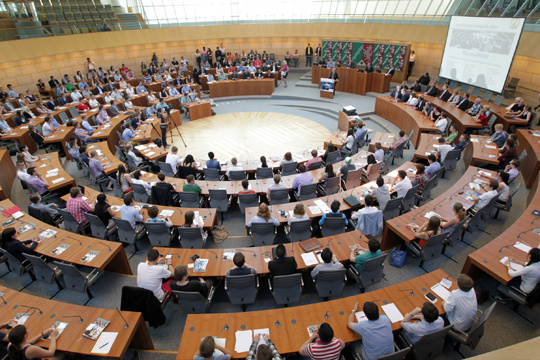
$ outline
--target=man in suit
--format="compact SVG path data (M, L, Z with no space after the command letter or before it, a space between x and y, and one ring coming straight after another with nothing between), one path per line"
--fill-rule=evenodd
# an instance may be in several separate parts
M401 91L401 97L398 101L398 102L402 102L406 103L410 98L410 95L406 92L405 88L402 88Z
M368 63L365 70L366 73L373 73L374 71L374 67L373 69L372 63Z
M179 77L178 77L174 79L173 82L173 86L181 86L182 84L182 79Z
M463 111L466 111L468 107L469 103L469 94L465 94L463 99L457 104L457 107Z
M109 110L112 116L114 116L118 115L122 113L121 109L116 105L114 100L111 100L110 102L110 106Z
M437 96L438 92L438 88L436 87L435 82L431 82L430 86L427 88L425 93L424 94L424 95Z
M98 85L94 88L93 92L95 96L100 95L104 93L105 92L103 87L99 85Z
M314 53L312 48L309 43L308 44L305 50L306 62L306 67L311 66L312 66L312 58Z
M392 98L397 100L401 99L402 95L401 88L401 86L397 86L393 93L392 94Z
M54 76L51 76L50 79L49 84L51 89L60 85L58 81L59 80L54 79Z
M419 100L416 106L415 105L415 110L420 111L422 111L425 105L426 101L425 101L423 96L421 94L418 98Z
M295 258L286 256L286 249L283 244L279 244L275 250L275 259L269 262L268 267L273 277L274 276L290 275L295 273L297 268L297 264Z
M264 76L264 75L260 68L259 69L258 68L254 74L253 74L255 79L259 78L263 78Z
M430 77L428 72L426 72L426 73L422 75L418 81L418 83L422 84L427 86L430 82Z
M58 101L60 106L64 106L68 104L69 104L69 99L67 98L67 94L63 93L65 94L60 95L62 96L58 98Z
M411 86L411 90L416 92L420 92L421 90L421 86L418 81L415 81L413 85Z
M448 85L445 84L443 87L443 88L440 95L439 94L439 99L446 102L449 98L451 95L450 91L448 89Z
M316 62L318 62L319 63L321 59L322 53L322 49L321 44L319 44L315 51L316 58Z
M351 60L353 59L349 59L347 63L347 68L355 69L356 68L356 64Z
M46 103L46 107L51 110L54 111L55 111L56 107L57 107L55 102L54 101L52 96L51 96Z
M393 75L395 72L395 68L393 67L391 67L387 72L385 75L386 76L393 76Z

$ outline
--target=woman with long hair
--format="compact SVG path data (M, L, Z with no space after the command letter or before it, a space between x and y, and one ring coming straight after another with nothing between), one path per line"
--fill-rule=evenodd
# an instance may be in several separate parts
M527 261L523 263L510 258L507 259L505 264L507 267L508 275L514 278L509 282L508 287L513 286L517 287L519 284L519 289L523 292L527 294L534 290L537 285L540 281L540 248L532 248L527 255ZM493 299L504 304L507 299L503 296L497 295ZM512 269L511 262L516 263L524 267L519 270Z
M305 209L304 205L300 202L298 202L295 206L294 210L293 211L293 216L292 216L288 219L288 223L290 226L292 222L295 222L305 220L309 220L309 216L305 213Z
M320 174L319 178L319 182L322 187L325 188L327 180L336 176L336 174L333 168L333 165L331 164L326 164L324 173Z
M121 164L121 165L118 166L117 179L120 186L124 194L125 194L129 193L133 191L131 186L132 180L129 174L128 174L125 166Z
M268 167L267 162L267 160L265 156L261 156L260 158L261 164L258 166L261 168L266 168Z
M421 226L417 227L410 225L407 226L412 229L417 229L415 236L415 240L420 248L423 248L429 239L433 236L438 234L441 223L441 221L437 216L432 216L428 221Z
M259 205L259 208L256 216L251 219L248 224L248 227L252 227L252 223L265 223L272 222L275 226L279 226L279 222L271 216L271 214L270 210L266 204L264 203L263 203Z
M323 156L322 155L322 159L325 163L327 160L328 155L336 150L332 143L330 142L328 145L326 150Z
M362 173L367 177L371 174L373 166L377 164L374 154L369 154L367 157L367 165L362 168Z
M292 157L292 153L290 152L286 152L283 159L281 160L280 165L281 167L284 164L295 162L294 161Z
M418 190L422 191L425 187L426 186L429 179L428 175L425 172L425 165L418 163L416 164L415 165L416 169L416 173L414 178L411 181L413 187L417 185L419 185Z
M17 240L18 232L14 227L9 227L4 229L1 236L0 243L1 248L5 250L22 262L26 260L23 254L37 255L34 249L37 247L39 239L37 237L32 240L21 241ZM28 244L31 244L31 247L27 247Z
M452 205L455 216L450 219L447 221L442 220L441 227L442 232L450 232L454 230L460 222L464 220L467 216L467 212L461 203L457 202Z
M197 165L195 161L193 156L191 154L187 154L182 164L182 166L190 167L195 168L197 167Z
M39 360L43 358L63 359L65 354L61 353L56 354L56 341L59 334L58 330L54 330L50 328L43 331L38 335L29 339L27 330L24 325L16 325L9 333L8 338L9 342L8 353L9 357L13 360ZM44 349L37 345L34 344L47 335L49 340L48 349Z
M199 221L199 220L196 221L194 212L190 210L185 213L185 220L184 225L181 226L184 227L196 227L200 228L203 239L207 239L208 233L203 229L204 225L203 221Z

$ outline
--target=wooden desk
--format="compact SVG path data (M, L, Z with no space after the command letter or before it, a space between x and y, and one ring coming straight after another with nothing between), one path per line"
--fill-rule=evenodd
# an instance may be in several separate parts
M192 121L207 117L212 116L211 103L207 100L201 100L196 103L191 103L187 106L189 110L190 120L191 121Z
M309 338L307 327L325 322L329 323L335 332L335 336L347 343L359 340L361 336L348 329L346 325L348 316L355 302L363 303L369 301L376 301L379 306L386 304L394 303L401 313L405 314L422 305L426 300L423 295L428 292L430 288L448 276L443 270L440 269L407 281L378 290L326 302L280 309L242 313L212 314L189 314L187 318L176 360L190 360L198 349L202 338L209 336L215 336L226 339L226 348L234 351L235 339L235 332L241 330L269 328L271 338L280 354L287 354L296 353L304 342ZM444 313L441 299L434 304L438 309L440 314ZM246 353L239 353L233 352L233 358L238 359L246 357ZM392 330L397 331L401 329L401 322L392 323ZM452 283L451 291L456 288L455 280L451 279ZM229 330L223 330L226 323ZM410 295L411 288L415 296Z
M439 146L438 140L442 135L437 135L422 133L424 134L420 134L420 139L413 158L413 162L415 162L419 159L427 159L428 155L432 154L436 155L438 150L438 144Z
M396 136L392 133L390 133L376 132L373 137L369 145L369 150L370 152L374 152L376 151L375 147L375 143L379 142L380 144L381 142L381 148L384 150L389 150L391 145L396 141Z
M274 79L252 79L248 80L230 80L218 81L208 84L210 93L210 98L253 95L272 95L274 90Z
M204 221L204 228L208 230L212 229L214 225L218 225L217 213L216 209L200 208L171 207L156 205L158 207L160 214L162 210L173 210L174 212L170 219L171 223L176 227L181 227L185 222L185 213L190 210L196 212L197 210ZM120 199L110 195L107 198L110 205L118 207L115 213L114 217L121 218L120 210L119 209L124 203L123 199ZM101 192L92 189L86 186L85 191L85 196L92 200L96 199ZM143 214L144 218L142 222L144 224L149 217L146 209L143 209ZM67 201L69 195L62 196L63 201ZM144 204L142 203L136 203L136 205L141 206Z
M324 147L325 151L327 147L329 143L332 143L333 147L337 149L342 149L346 146L347 132L348 131L336 130L324 141Z
M11 198L11 192L13 184L17 174L17 171L12 159L7 150L0 150L0 167L2 170L0 174L0 195L2 199L6 199Z
M98 159L103 167L103 171L108 175L109 175L118 171L118 165L126 165L113 155L114 154L110 151L107 142L102 142L94 143L90 143L87 148L89 155L91 151L94 150L98 151Z
M122 359L130 346L143 349L154 349L153 343L141 313L137 312L121 311L122 316L115 310L111 310L77 305L41 298L0 286L1 291L5 300L9 305L4 307L0 318L3 323L14 317L17 313L26 312L32 312L25 325L31 337L38 335L42 331L50 327L57 321L68 322L68 326L57 339L57 351L92 356L98 355L91 352L96 342L95 341L81 336L88 326L98 318L102 318L111 322L104 331L118 333L113 346L108 354L98 354L104 357ZM45 348L49 347L49 342L41 340L36 344ZM32 310L17 304L32 305L37 305L38 309ZM124 329L123 317L130 326ZM81 317L83 321L79 323L77 316ZM72 318L65 318L65 316L75 316ZM39 311L43 311L42 315L38 315Z
M139 152L143 158L145 158L150 161L155 161L159 160L164 161L168 153L168 151L162 147L158 147L157 145L153 143L143 145L139 145L135 147Z
M471 135L469 144L465 148L463 154L463 158L465 166L474 165L478 162L487 163L497 165L499 164L498 157L498 149L496 144L491 141L491 137L487 136Z
M337 75L338 73L339 81L336 86L336 91L340 91L362 95L364 95L369 92L383 93L388 92L390 88L391 76L386 76L382 73L375 73L358 72L358 69L351 69L344 67L335 67ZM322 68L319 66L312 66L312 83L320 85L320 79L329 77L331 72L331 68Z
M517 132L519 145L517 149L518 155L524 150L526 151L527 155L521 164L519 170L524 179L524 183L527 188L531 188L536 180L540 167L540 158L539 160L540 152L540 137L534 135L540 135L540 133L536 131L532 131L523 129L519 129Z
M468 114L455 106L436 97L424 95L424 100L431 102L435 106L439 107L443 111L447 113L449 120L458 127L458 134L463 134L468 129L479 129L483 128L482 124L475 122L473 117Z
M29 123L20 125L19 127L14 128L12 132L8 134L4 134L0 135L2 141L13 141L17 146L24 145L28 146L29 152L34 154L38 149L36 142L30 137L30 131L28 128L29 125L33 125L36 126L41 125L45 122L44 117L46 116L41 116L32 119Z
M372 77L371 92L382 93L380 94L385 93L390 91L390 84L392 77L393 76L388 75L387 77L384 73L380 73L374 72L375 73L371 73Z
M340 110L338 116L338 128L339 130L347 132L349 128L351 128L357 126L359 122L363 121L362 120L358 115L350 116L347 115L344 111Z
M389 96L380 96L376 98L375 113L389 121L405 132L408 137L412 129L414 131L411 139L410 139L414 147L417 148L419 143L420 133L425 132L434 132L439 131L438 129L430 119L419 111L414 110L412 106L401 103L393 102Z
M156 138L161 138L162 133L157 131L160 131L159 124L160 122L156 115L144 121L142 125L138 126L135 132L135 137L131 140L134 142L140 142L144 141L151 142Z
M506 266L499 262L503 257L507 256L521 262L527 262L527 253L513 246L517 242L521 242L533 247L538 247L540 244L540 237L533 232L535 229L540 228L540 221L536 216L532 215L532 211L540 209L540 193L538 190L539 185L537 180L529 194L532 199L528 207L516 221L502 233L483 247L468 255L462 271L474 278L478 278L485 273L501 283L506 285L512 279L508 274Z
M52 237L44 240L39 244L35 250L38 253L54 259L82 266L94 268L101 271L106 270L131 275L131 269L122 244L121 243L91 238L53 227L30 216L26 214L10 226L20 229L29 224L33 224L36 226L31 229L21 233L18 238L22 241L34 238L47 229L52 229L58 233ZM81 260L90 250L95 250L100 252L94 259L89 262L85 262ZM51 252L64 242L71 245L68 249L58 255ZM3 200L0 204L4 209L9 209L15 205L9 200ZM7 217L0 213L0 221L3 223L12 218Z
M40 156L40 160L36 161L34 165L40 174L42 174L45 180L49 183L48 187L49 191L53 192L65 187L69 187L69 188L77 186L75 181L64 169L60 160L58 151L53 153L45 154ZM53 169L59 170L52 176L48 175L48 171L54 170Z
M71 159L71 155L70 155L67 147L66 146L66 142L69 142L69 139L74 132L75 128L76 127L72 126L60 125L60 127L43 140L45 144L59 143L61 148L62 147L67 158L69 160Z
M393 219L386 221L381 244L381 250L384 251L388 250L395 246L400 245L404 240L408 243L412 242L415 238L415 233L407 227L408 224L415 223L420 226L426 221L425 214L431 211L435 212L445 219L449 219L454 217L452 206L454 202L461 202L466 210L474 204L474 201L465 199L466 192L470 190L469 183L478 178L488 181L488 178L481 178L478 174L479 168L470 166L462 177L451 187L441 195L420 207ZM483 193L481 189L476 192ZM464 191L462 195L458 193ZM494 174L494 172L489 173Z
M105 140L108 145L109 150L114 154L116 150L115 146L117 146L119 142L120 138L118 134L122 132L121 127L121 121L124 120L129 119L130 115L128 115L124 114L119 114L110 118L109 121L99 126L96 129L91 136L91 139L100 140L100 141Z

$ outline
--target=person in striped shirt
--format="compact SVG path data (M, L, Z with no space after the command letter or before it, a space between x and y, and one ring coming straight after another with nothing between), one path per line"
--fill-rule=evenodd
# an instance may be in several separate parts
M339 360L341 352L345 347L345 343L341 340L334 337L334 332L331 326L327 323L322 323L318 329L314 330L312 336L299 348L299 353L304 359L319 360Z

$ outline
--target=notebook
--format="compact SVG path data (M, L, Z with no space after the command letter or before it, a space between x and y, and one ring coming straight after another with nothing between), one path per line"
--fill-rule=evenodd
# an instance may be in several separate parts
M318 239L314 238L313 239L307 240L299 243L301 247L305 252L309 252L322 247L322 245Z

